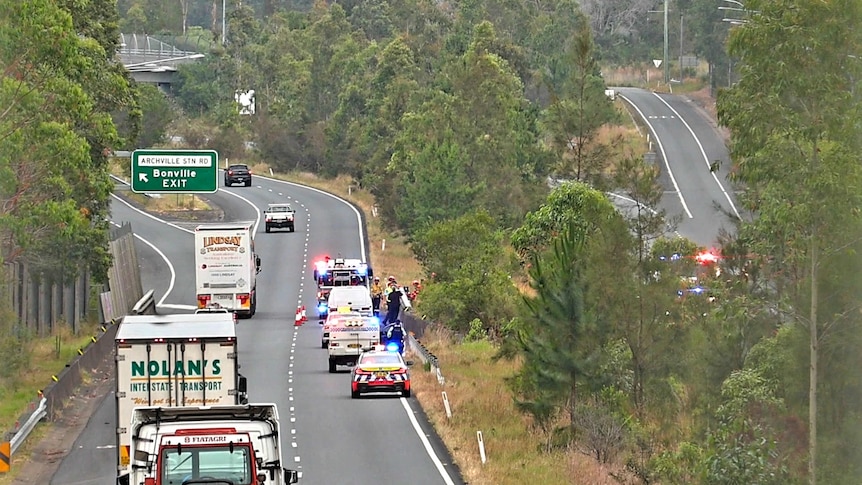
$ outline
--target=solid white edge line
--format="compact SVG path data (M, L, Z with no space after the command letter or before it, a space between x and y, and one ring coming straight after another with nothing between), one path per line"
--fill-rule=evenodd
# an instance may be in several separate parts
M277 179L261 175L254 175L255 177L259 177L270 181L307 189L333 198L345 204L352 209L356 216L359 230L359 239L361 255L364 262L366 257L366 251L364 237L364 228L363 228L361 215L357 208L352 204L344 199L335 195L316 188L298 183Z
M687 205L676 181L671 169L664 149L660 139L657 135L653 126L641 110L626 96L622 93L618 94L638 112L644 122L649 128L662 154L663 160L669 176L682 205L689 219L694 218Z
M165 220L159 218L137 208L120 197L112 193L111 196L125 205L134 211L158 222L190 234L194 234L194 231L187 229Z
M444 481L448 485L455 485L439 458L434 451L429 441L422 430L413 412L408 403L406 398L402 397L399 399L408 416L409 419L415 431L419 437L427 452Z
M665 100L656 93L653 93L656 97L670 109L682 122L686 127L698 146L708 169L710 169L711 164L700 141L694 131L686 121L675 108L674 108ZM729 203L737 218L741 219L740 213L738 211L730 196L718 178L715 171L710 170L710 173Z
M242 196L224 188L220 188L219 191L233 196L245 202L249 205L255 210L256 216L253 233L256 234L258 229L261 218L261 213L259 208L252 202L248 199Z
M163 302L172 291L175 285L176 275L175 269L167 256L157 247L146 239L133 232L135 238L136 238L151 247L165 262L171 274L169 284L167 289L161 298L156 304L156 306L164 306ZM119 227L120 225L112 221L111 223Z

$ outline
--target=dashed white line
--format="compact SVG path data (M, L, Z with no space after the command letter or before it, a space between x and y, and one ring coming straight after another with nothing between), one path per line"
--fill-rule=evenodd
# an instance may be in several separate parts
M662 154L662 158L671 181L680 200L682 206L688 217L690 220L693 216L690 211L680 190L676 180L669 165L666 154L660 139L656 134L655 129L641 110L624 95L620 94L620 96L632 106L640 115L651 131Z
M682 116L660 96L656 93L653 93L657 98L671 110L684 125L692 136L699 148L706 165L707 169L709 169L714 180L717 184L737 217L737 218L742 219L737 209L730 196L718 178L715 171L710 169L711 163L706 154L704 148L694 131Z

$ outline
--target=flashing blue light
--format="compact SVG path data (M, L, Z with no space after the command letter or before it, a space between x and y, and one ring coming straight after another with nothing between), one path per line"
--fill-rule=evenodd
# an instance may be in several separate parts
M318 314L319 313L327 313L328 311L328 305L325 303L320 303L317 307Z
M374 316L370 317L369 316L370 321L378 325L379 327L380 323L380 319L378 317Z
M681 255L679 253L675 253L671 255L670 259L673 261L675 261L681 259Z
M697 287L691 288L691 290L693 293L700 294L704 292L706 290L702 287L698 286Z
M391 342L386 345L386 350L389 351L394 352L398 352L400 351L400 347L398 343L394 342Z
M357 273L362 276L366 276L368 271L368 270L367 266L363 264L364 265L360 265L357 270Z

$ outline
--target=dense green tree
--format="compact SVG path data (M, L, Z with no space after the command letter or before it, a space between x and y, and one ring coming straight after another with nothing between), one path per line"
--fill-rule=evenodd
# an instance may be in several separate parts
M742 229L755 253L771 255L768 270L782 304L778 310L809 331L808 424L810 434L808 483L816 484L819 467L818 444L822 438L817 424L832 422L827 409L820 409L818 395L827 389L818 384L826 377L820 358L833 348L837 334L858 332L859 287L853 275L858 272L858 247L862 224L858 209L862 201L857 187L862 186L862 167L858 162L860 113L857 92L862 66L856 56L861 48L859 23L862 6L858 1L816 2L807 0L771 2L747 1L745 7L757 13L730 33L730 54L740 59L740 82L719 96L719 119L733 130L732 151L737 179L748 186L747 205L758 217Z
M488 213L480 210L468 213L455 219L434 223L415 234L412 248L429 278L421 296L421 312L431 319L447 322L450 327L459 332L466 333L470 328L470 322L477 320L481 322L482 330L494 338L500 337L501 329L515 316L517 291L509 277L514 263L503 244L504 236Z
M576 227L570 226L564 228L558 237L554 238L551 251L532 258L530 271L531 285L537 296L525 298L526 312L522 327L516 334L519 349L525 363L511 381L518 407L532 416L545 430L552 420L562 412L566 417L568 427L576 423L578 406L587 400L589 393L581 394L590 378L594 377L598 346L592 335L594 328L587 305L585 294L589 285L585 271L589 265L588 242Z
M34 264L36 270L60 277L77 272L80 265L89 265L96 280L103 279L110 263L107 248L107 203L111 187L107 174L105 152L120 142L109 113L132 101L126 78L111 66L104 47L88 34L99 36L111 29L92 26L96 20L74 22L74 16L90 10L70 12L47 0L5 1L0 2L0 64L8 66L0 79L0 104L7 107L0 118L0 169L3 173L2 198L8 201L0 217L3 236L2 260L7 261L23 260ZM103 37L105 44L114 45Z
M551 102L543 116L543 122L558 160L553 175L561 178L578 180L601 184L608 161L608 151L605 145L595 142L599 128L617 117L611 101L605 94L606 88L594 56L592 36L587 20L582 18L570 39L564 57L550 59L545 76L545 82L549 90Z

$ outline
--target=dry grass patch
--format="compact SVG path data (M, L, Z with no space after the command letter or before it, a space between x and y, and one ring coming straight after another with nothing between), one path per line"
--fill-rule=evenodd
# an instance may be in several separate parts
M577 483L596 485L619 484L609 475L615 470L602 468L590 457L576 451L559 450L546 453L541 450L546 437L535 431L531 431L530 420L516 409L505 379L515 373L518 367L518 362L492 359L497 349L487 341L471 342L455 345L445 331L430 329L423 340L423 344L438 357L446 384L441 388L434 373L424 371L417 365L411 376L414 382L414 392L435 428L450 450L466 482L473 484L507 484L540 483L546 485ZM481 464L476 431L482 431L488 462ZM446 417L441 392L446 390L453 416L451 420Z

